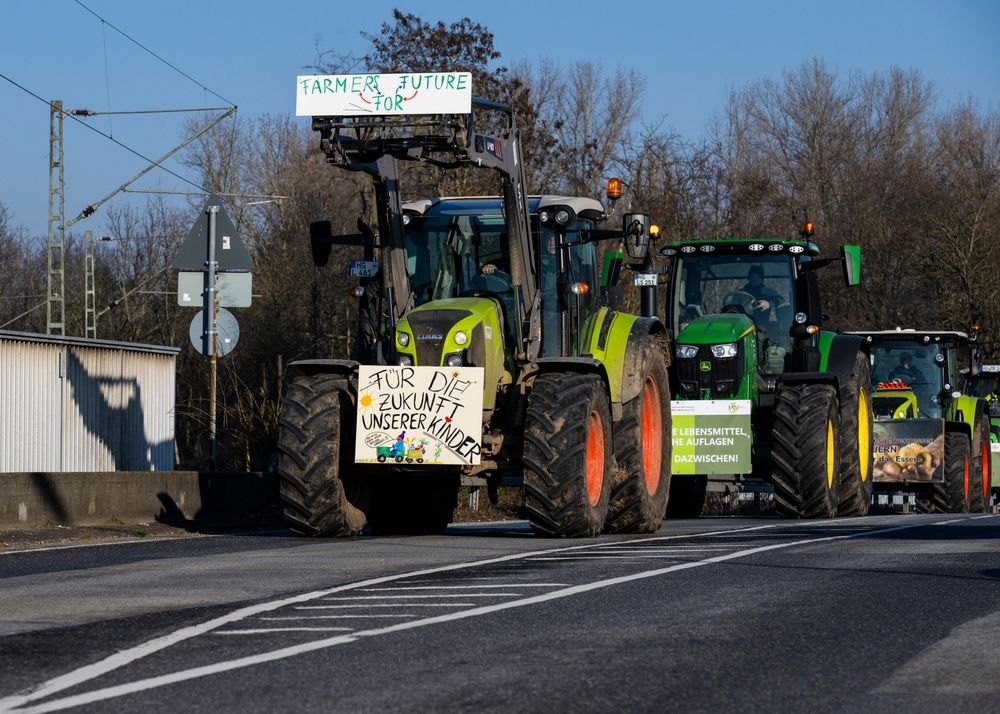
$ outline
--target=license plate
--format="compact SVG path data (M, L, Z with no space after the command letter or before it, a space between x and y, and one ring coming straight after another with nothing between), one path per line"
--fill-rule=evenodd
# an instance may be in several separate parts
M654 273L639 273L634 275L634 286L647 287L651 286L655 287L658 283L658 275Z
M376 261L360 261L356 260L351 262L350 273L352 277L366 278L375 276L379 270L379 263Z

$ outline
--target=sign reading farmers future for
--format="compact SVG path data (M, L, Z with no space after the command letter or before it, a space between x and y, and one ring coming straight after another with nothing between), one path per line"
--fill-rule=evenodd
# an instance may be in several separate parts
M296 115L301 116L328 116L405 115L459 113L466 114L471 111L471 72L446 72L440 73L325 75L312 75L298 76L296 82Z
M671 402L672 418L672 474L743 474L751 472L751 450L752 438L750 418L751 404L749 400L693 400Z
M481 367L379 366L361 365L359 371L355 459L357 463L470 465L479 463L482 438L482 403L484 371Z

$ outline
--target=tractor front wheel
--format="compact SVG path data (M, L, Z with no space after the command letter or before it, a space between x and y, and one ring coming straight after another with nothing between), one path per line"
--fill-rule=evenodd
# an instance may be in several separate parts
M944 483L934 485L938 492L936 502L945 507L937 509L949 513L965 513L969 511L969 499L971 487L971 452L969 439L965 434L954 432L945 434L944 475Z
M338 375L319 374L297 376L286 389L279 418L279 459L277 469L280 497L283 504L285 518L292 530L311 536L342 536L360 533L366 522L365 510L368 505L367 482L356 473L356 467L350 457L353 452L354 392L348 379Z
M870 366L866 354L857 351L851 374L840 386L840 417L841 425L839 482L840 488L837 516L865 516L869 511L872 499L873 440Z
M577 373L543 373L536 378L529 397L526 413L523 454L525 506L532 528L540 534L565 537L589 537L598 535L604 527L608 511L612 457L612 434L609 401L603 381L597 375Z
M969 497L969 512L980 513L986 511L989 503L990 464L989 421L985 415L981 415L976 421L970 457L971 464L970 468L971 474Z
M617 467L613 473L605 531L613 533L649 533L657 531L664 520L671 477L671 420L668 377L665 362L655 342L647 337L641 347L638 364L627 365L625 369L636 369L641 380L640 393L623 405L622 418L614 424L614 452Z
M783 517L800 518L828 518L835 516L838 500L837 478L839 470L840 442L840 428L837 392L833 386L825 384L784 385L776 395L772 456L772 482L777 510Z

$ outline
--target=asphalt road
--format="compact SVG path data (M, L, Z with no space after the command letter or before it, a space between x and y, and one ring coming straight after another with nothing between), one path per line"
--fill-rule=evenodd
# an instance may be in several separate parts
M815 521L713 518L668 522L656 535L568 541L535 538L524 523L453 527L446 536L312 541L273 531L0 553L0 712L230 712L561 711L920 712L996 712L1000 691L1000 516L910 516Z

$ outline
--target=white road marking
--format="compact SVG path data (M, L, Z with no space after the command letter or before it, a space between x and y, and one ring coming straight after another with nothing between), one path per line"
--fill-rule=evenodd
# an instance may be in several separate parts
M458 590L492 588L504 588L515 587L520 588L543 587L563 587L567 585L566 583L527 583L520 582L509 585L505 584L453 585L423 586L408 586L373 588L365 588L361 592L368 592L426 590Z
M0 700L0 712L16 711L22 714L38 714L107 700L168 685L274 661L354 642L363 637L379 636L547 602L596 590L772 551L827 542L878 535L927 526L926 522L754 547L697 561L684 562L667 567L581 584L534 596L396 624L381 628L328 638L268 652L86 692L28 707L23 705L86 681L171 644L262 612L341 591L400 579L407 576L388 576L350 585L241 609L230 614L177 632L112 656L95 665L84 667L44 683L29 693ZM458 564L407 575L422 575L470 566L470 564ZM541 552L504 556L491 560L497 563L541 554ZM703 536L707 534L700 534L648 538L654 540ZM547 551L552 553L583 549L585 545ZM784 523L747 529L751 530L788 525ZM481 565L491 561L480 561L471 565ZM94 674L99 666L104 671Z
M378 614L356 615L307 615L276 617L262 617L256 619L262 621L294 621L309 620L332 619L361 619L384 618L392 618L397 619L417 616L413 613L404 613L402 614Z
M502 592L478 593L472 593L450 594L445 593L429 594L383 595L350 596L344 597L330 597L321 599L324 602L329 602L391 600L432 599L489 597L521 596L523 593L509 592Z
M428 603L399 602L401 603L381 604L360 604L326 605L297 606L293 609L300 610L354 609L387 608L408 608L431 607L455 607L466 606L470 607L478 604L473 602Z
M277 627L273 628L267 628L217 631L213 633L218 636L225 635L250 635L281 632L293 632L297 631L320 632L338 631L345 632L353 631L354 628L344 627Z
M671 559L675 560L684 558L684 556L678 555L665 555L650 555L646 556L640 555L587 555L571 556L551 557L533 558L528 562L580 561L589 560L621 560L662 559Z

